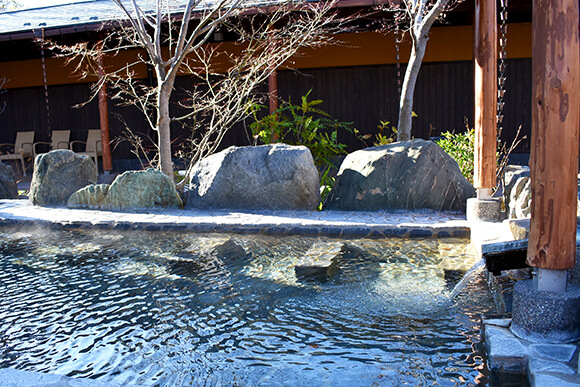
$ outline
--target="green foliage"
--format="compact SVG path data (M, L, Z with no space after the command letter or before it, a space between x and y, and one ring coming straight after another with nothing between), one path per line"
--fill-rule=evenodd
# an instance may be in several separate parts
M290 101L283 103L274 113L258 119L258 113L264 106L256 105L252 106L252 114L255 120L250 126L254 139L266 144L281 142L291 145L304 145L310 150L316 165L321 173L321 191L322 203L328 194L334 182L334 178L329 175L330 170L337 167L334 163L336 157L347 153L346 145L338 142L338 130L345 130L352 133L356 132L352 123L339 121L330 117L330 115L317 107L323 100L308 100L311 90L303 96L302 95L300 105L295 105Z
M377 127L379 129L379 133L376 136L376 140L374 143L375 146L387 145L396 141L397 135L397 128L394 126L390 126L390 121L382 121L382 119ZM390 130L391 134L387 135Z
M284 104L273 113L262 118L257 118L257 113L262 106L255 107L252 112L255 122L250 125L254 138L265 144L283 142L292 145L303 145L309 148L318 167L334 166L333 161L336 156L346 153L346 145L338 142L338 130L354 131L352 123L339 121L331 118L329 114L316 107L324 101L320 100L308 100L311 89L306 95L301 97L301 105L293 105L290 101Z
M465 133L452 133L448 132L442 133L443 139L438 140L437 144L457 162L463 175L473 184L474 164L474 139L475 133L474 129L469 129L469 127Z

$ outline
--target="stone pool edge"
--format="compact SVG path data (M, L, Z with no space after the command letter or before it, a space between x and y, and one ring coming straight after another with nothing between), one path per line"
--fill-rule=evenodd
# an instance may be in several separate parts
M386 212L300 211L274 211L204 210L200 211L182 210L156 210L125 212L119 212L32 206L27 200L18 199L14 200L0 200L0 226L36 226L62 230L83 230L87 229L108 230L176 231L191 232L225 232L249 234L323 236L334 237L359 237L380 238L389 237L412 238L470 238L470 228L464 214L453 212L419 211L407 212L398 211Z

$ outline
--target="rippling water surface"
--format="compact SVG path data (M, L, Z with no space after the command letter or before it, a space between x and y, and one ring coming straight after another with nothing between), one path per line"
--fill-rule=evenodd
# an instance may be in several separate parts
M89 378L129 385L181 386L186 385L391 386L410 385L464 385L487 384L483 363L479 349L479 314L493 309L482 279L476 279L452 302L447 296L463 272L476 262L465 240L364 240L171 233L71 232L9 232L0 230L0 369L5 367ZM293 266L305 255L316 256L326 252L336 254L340 270L328 283L296 281Z

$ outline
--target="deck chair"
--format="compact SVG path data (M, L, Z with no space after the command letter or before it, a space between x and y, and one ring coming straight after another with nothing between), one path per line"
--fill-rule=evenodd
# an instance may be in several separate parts
M50 150L65 149L69 149L70 145L69 146L70 134L71 130L53 130L51 137L52 142L36 142L33 144L34 154L35 159L37 154L43 153L44 152L39 152L38 145L43 145L48 146L49 151Z
M22 168L23 174L26 177L25 158L32 157L34 156L33 144L35 132L33 131L29 131L25 132L18 132L16 136L15 144L0 144L0 150L10 147L12 153L9 152L4 154L0 154L0 160L20 160Z
M70 141L70 149L76 153L80 155L86 155L92 157L98 170L98 157L102 155L102 148L101 133L100 129L92 129L88 131L86 143L85 141ZM84 151L75 151L74 146L77 144L84 144L85 146Z

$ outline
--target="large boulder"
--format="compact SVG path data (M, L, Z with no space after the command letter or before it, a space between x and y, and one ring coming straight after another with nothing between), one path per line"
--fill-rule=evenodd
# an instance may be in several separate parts
M314 210L320 201L318 172L314 164L310 151L305 146L291 146L284 144L273 144L253 147L232 147L208 157L196 164L190 181L189 192L186 208L270 209L293 210Z
M101 184L88 186L74 193L68 201L67 206L71 208L85 208L107 210L124 210L158 208L182 208L182 202L171 179L160 171L155 169L149 169L144 171L127 171L120 175L110 184Z
M88 185L96 183L97 177L97 170L95 165L91 158L87 156L77 154L69 150L56 150L45 154L41 154L36 157L33 177L31 182L29 198L34 205L47 206L55 206L66 205L68 199L74 192Z
M0 163L0 199L14 199L18 198L18 190L16 181L15 181L13 169L12 167L1 162Z
M399 142L377 147L371 147L351 153L344 160L338 173L335 184L324 205L324 209L333 210L362 211L372 211L390 209L424 209L447 210L465 210L467 199L475 195L475 189L462 174L456 162L434 142L417 139L411 141Z

